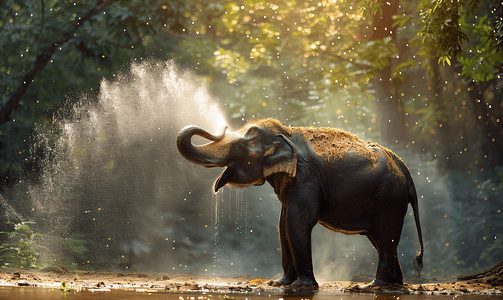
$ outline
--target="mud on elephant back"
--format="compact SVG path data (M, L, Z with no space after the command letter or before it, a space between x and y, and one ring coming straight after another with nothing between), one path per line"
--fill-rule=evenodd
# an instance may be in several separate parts
M279 235L281 247L281 259L284 275L272 284L277 285L318 286L313 273L311 245L311 230L318 223L331 230L347 234L359 234L367 237L378 252L378 263L373 286L381 286L403 283L403 274L397 255L397 249L408 204L412 206L418 234L420 249L413 261L418 278L422 269L423 245L418 209L418 202L415 187L408 169L401 159L390 150L377 144L364 141L355 135L336 128L322 128L286 127L274 119L252 120L235 132L226 132L226 127L221 135L215 136L196 126L188 126L181 130L177 138L177 145L180 152L188 161L207 167L225 167L224 171L216 180L213 187L215 192L227 184L238 186L261 185L267 182L272 186L282 205L279 223ZM209 143L198 146L192 145L191 138L195 135L208 139Z

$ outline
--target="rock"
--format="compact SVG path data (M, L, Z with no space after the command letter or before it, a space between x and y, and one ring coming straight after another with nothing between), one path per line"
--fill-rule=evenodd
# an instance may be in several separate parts
M503 261L500 262L493 266L482 271L469 274L465 275L461 275L457 277L457 281L467 281L470 283L484 283L489 284L493 286L503 286Z
M72 271L66 267L67 266L61 265L59 266L48 266L42 269L41 271L44 272L49 272L56 273L60 274L69 273Z
M364 274L357 274L352 277L351 281L356 282L372 282L374 279L374 275Z

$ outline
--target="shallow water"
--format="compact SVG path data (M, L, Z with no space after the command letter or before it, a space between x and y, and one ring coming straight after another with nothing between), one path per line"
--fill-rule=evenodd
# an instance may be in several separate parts
M294 292L290 291L284 292L269 292L237 293L228 293L224 294L207 292L191 293L176 293L162 290L141 288L119 289L84 289L77 292L63 292L53 288L5 286L0 288L0 299L4 300L63 299L81 300L88 299L105 299L112 300L116 299L141 300L145 299L154 300L160 299L165 300L193 300L200 299L204 300L213 299L255 300L266 299L327 299L344 300L351 299L374 300L417 300L421 299L432 300L444 300L451 299L462 300L466 299L475 300L503 299L503 295L408 295L386 294L379 295L373 294L344 293L338 292L320 292L312 291Z

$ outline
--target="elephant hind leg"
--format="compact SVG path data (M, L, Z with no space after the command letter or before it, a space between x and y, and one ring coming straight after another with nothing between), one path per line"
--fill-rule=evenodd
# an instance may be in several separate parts
M403 272L400 263L398 259L398 256L395 250L395 265L396 283L403 284Z
M377 286L384 286L392 284L403 284L403 273L398 259L397 252L397 248L399 236L394 239L386 238L390 241L386 245L382 245L382 243L379 243L380 239L376 238L369 234L367 236L371 242L378 252L378 263L375 276L375 279L372 283L372 285Z
M403 273L400 264L398 260L397 249L400 239L405 215L407 211L407 203L403 201L400 197L378 199L382 205L374 213L373 225L367 235L378 252L378 258L379 258L374 285L403 284Z
M374 282L373 283L374 286L381 286L393 284L403 284L403 273L400 264L398 260L396 249L389 249L385 250L381 249L378 251L379 255L379 260Z

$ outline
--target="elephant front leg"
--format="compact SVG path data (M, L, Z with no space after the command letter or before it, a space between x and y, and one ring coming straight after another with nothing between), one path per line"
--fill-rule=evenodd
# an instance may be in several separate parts
M279 223L279 231L281 251L282 266L284 273L282 277L272 283L273 286L289 285L293 283L297 278L297 273L295 270L292 253L291 250L287 235L286 208L283 206L281 211Z
M294 267L297 274L297 279L291 284L299 287L306 286L318 286L314 276L312 260L311 238L312 228L316 225L318 218L318 213L317 208L312 206L312 202L307 205L297 205L291 202L287 209L287 235L292 255Z

